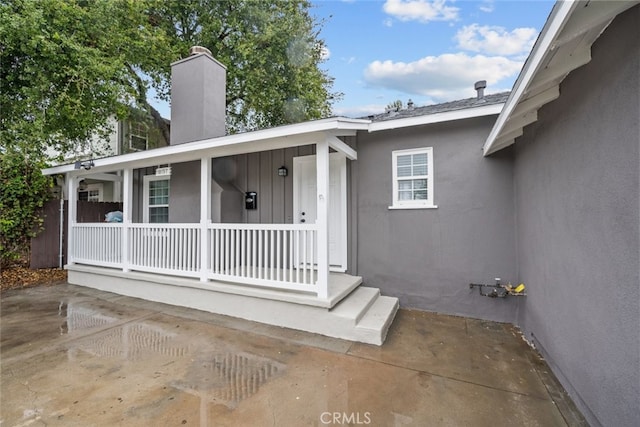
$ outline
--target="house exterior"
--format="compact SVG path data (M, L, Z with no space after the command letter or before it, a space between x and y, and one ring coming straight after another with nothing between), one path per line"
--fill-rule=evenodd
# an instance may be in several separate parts
M516 323L541 353L591 425L630 426L640 424L640 232L640 5L635 2L557 2L542 32L484 146L486 160L498 155L507 155L512 158L513 174L515 241L513 251L516 255L518 280L527 284L528 295L516 314Z
M224 85L224 67L203 51L174 64L172 146L97 160L90 171L68 165L44 170L46 174L66 174L70 196L83 177L117 173L121 176L125 218L123 224L80 224L70 220L69 282L106 290L380 345L398 306L513 323L521 327L525 338L538 348L591 425L636 425L640 419L640 195L640 7L637 2L598 2L564 1L556 3L511 93L491 95L360 119L332 118L234 135L224 135L221 99L207 100L208 88ZM491 283L497 276L504 282L527 284L527 295L488 299L469 287L469 283Z
M138 110L132 110L130 119L124 120L118 120L114 117L109 118L105 127L100 136L96 133L92 138L77 146L75 151L64 153L62 163L73 163L77 161L87 161L91 159L113 156L167 146L168 142L159 128L148 118ZM113 183L120 181L115 181L110 177L101 180L88 178L78 185L78 200L94 202L121 202L121 186ZM54 186L53 192L60 198L68 199L64 183ZM56 159L60 153L52 150L47 154L49 158ZM170 122L165 119L166 126L170 127Z

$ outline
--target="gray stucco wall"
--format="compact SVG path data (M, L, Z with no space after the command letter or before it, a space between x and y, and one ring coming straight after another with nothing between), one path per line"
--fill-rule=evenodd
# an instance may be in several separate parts
M560 98L540 109L538 122L528 127L516 143L515 168L519 270L519 277L529 286L526 304L520 312L518 322L526 335L542 352L558 377L592 425L625 426L640 425L640 297L639 252L640 39L640 7L636 6L616 19L592 47L592 62L569 74L562 84Z
M357 248L350 251L357 259L357 273L363 277L365 286L379 287L384 295L398 296L401 306L412 308L514 323L520 301L516 299L493 299L479 296L477 290L471 291L468 286L469 282L492 283L496 276L505 281L517 281L516 268L513 196L512 156L509 150L489 159L482 157L481 148L496 117L492 116L398 130L358 135L358 160L352 164L357 203ZM419 147L433 147L435 179L434 190L436 209L418 210L389 210L392 200L392 151Z

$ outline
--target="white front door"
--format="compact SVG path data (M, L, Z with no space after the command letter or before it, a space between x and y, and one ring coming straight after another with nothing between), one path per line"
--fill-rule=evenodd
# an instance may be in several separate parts
M346 157L339 153L330 153L329 215L328 219L329 237L329 262L332 271L346 271L347 265L346 259L347 239L346 182ZM293 173L294 183L294 194L293 209L294 223L314 224L316 220L317 209L316 200L317 194L316 155L293 158L294 169Z

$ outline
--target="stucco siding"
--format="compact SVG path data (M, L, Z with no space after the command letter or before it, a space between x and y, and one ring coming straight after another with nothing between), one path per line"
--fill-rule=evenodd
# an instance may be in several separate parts
M517 280L515 248L512 155L508 150L492 158L483 158L481 152L482 145L496 117L492 116L399 130L358 135L358 160L354 166L357 185L357 249L351 251L357 258L357 273L362 276L367 286L379 287L384 294L399 297L401 306L514 323L520 302L516 299L493 299L481 297L467 286L471 282L493 283L494 277L500 277L504 282ZM392 200L392 151L397 150L433 146L435 179L434 190L436 209L389 210Z
M616 19L592 47L592 62L571 73L562 84L560 98L539 110L539 122L526 128L523 136L516 141L515 170L519 267L519 277L529 286L526 304L520 312L518 323L543 354L592 425L637 425L640 421L640 303L639 246L640 44L640 7L636 6Z

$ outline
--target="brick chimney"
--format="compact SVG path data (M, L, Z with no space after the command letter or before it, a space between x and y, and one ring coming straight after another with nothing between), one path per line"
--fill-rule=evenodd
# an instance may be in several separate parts
M216 60L208 49L199 46L195 46L190 49L190 56L172 64L171 85L171 115L170 144L174 145L226 135L225 113L226 109L226 67Z

